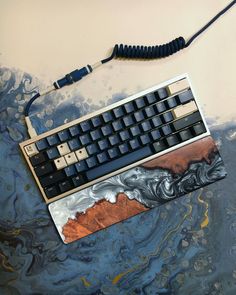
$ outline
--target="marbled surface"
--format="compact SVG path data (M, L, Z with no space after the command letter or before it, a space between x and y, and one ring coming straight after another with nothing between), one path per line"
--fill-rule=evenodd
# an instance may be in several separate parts
M234 123L214 128L210 125L213 137L216 139L225 163L228 175L225 179L167 204L144 213L73 243L68 245L63 244L54 226L47 209L19 151L18 143L26 138L26 132L22 117L22 113L25 101L31 95L35 85L40 83L27 74L1 68L0 77L0 195L0 294L98 294L150 294L217 295L221 294L236 295L236 187L235 176L236 124ZM61 124L69 118L75 118L102 106L103 102L92 105L77 93L69 93L69 103L63 100L60 94L40 100L32 110L34 114L34 122L39 132ZM109 103L126 95L122 94L114 97Z

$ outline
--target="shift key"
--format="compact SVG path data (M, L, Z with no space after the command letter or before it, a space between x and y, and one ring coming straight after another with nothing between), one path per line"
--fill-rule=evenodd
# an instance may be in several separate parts
M200 113L197 111L187 116L175 121L172 123L175 130L177 131L181 129L185 128L194 124L202 120Z

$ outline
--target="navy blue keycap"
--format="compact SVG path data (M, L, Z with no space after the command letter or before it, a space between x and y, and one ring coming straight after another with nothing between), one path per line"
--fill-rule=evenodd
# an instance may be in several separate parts
M123 130L125 131L121 131L119 134L122 141L124 141L130 138L130 135L128 130Z
M173 108L177 106L178 105L177 101L175 97L174 97L167 99L166 103L168 106L168 108Z
M41 151L49 147L47 140L44 138L36 142L36 146L39 151Z
M152 124L154 128L157 127L161 126L163 124L160 116L155 116L157 117L153 117L151 120Z
M115 118L119 118L124 116L124 114L125 114L122 106L120 106L114 109L113 110L113 111Z
M70 137L69 131L67 130L63 130L61 131L60 131L57 133L59 138L61 142L67 141Z
M81 134L81 132L78 126L79 125L73 125L75 126L71 126L69 129L69 131L72 137L76 136L77 135Z
M80 172L78 173L86 171L88 168L86 163L85 160L83 160L79 161L79 162L75 164L75 169L76 167L77 172Z
M81 145L78 139L76 138L74 138L70 140L69 139L68 144L70 148L70 150L71 150L73 151L78 149L82 146Z
M180 103L182 103L182 104L187 102L193 99L193 95L191 90L187 90L189 91L186 91L182 93L181 92L178 96L178 100L179 98Z
M143 120L144 120L144 116L142 110L139 111L134 113L134 117L137 123Z
M155 111L153 106L148 106L150 107L146 107L144 110L144 112L147 118L148 118L152 117L156 115L156 111Z
M142 133L141 132L141 131L138 125L137 125L135 126L134 126L130 128L130 133L131 131L132 136L136 136Z
M153 93L149 93L145 95L148 103L149 105L154 103L157 102L157 99L155 94Z
M151 125L149 121L145 121L140 124L144 132L146 132L152 129Z
M106 123L110 122L114 120L114 118L112 114L112 111L108 111L104 113L103 112L102 116L105 123Z
M173 132L170 125L166 125L162 127L161 126L161 131L163 135L168 135L172 133Z
M123 118L123 122L126 127L128 127L134 124L134 121L131 115L129 115Z
M145 145L151 142L151 139L149 135L147 134L143 134L145 135L141 135L139 138L142 144Z
M99 127L102 125L102 121L100 116L96 116L98 117L93 117L91 120L92 124L94 128Z
M114 121L112 124L113 129L115 132L123 129L123 124L121 120L116 120L118 121Z
M89 145L86 147L86 149L89 155L97 154L100 150L99 149L98 145L95 143L93 143Z
M77 187L83 185L85 182L85 180L83 176L81 175L77 175L77 176L72 178L72 180L74 187Z
M90 157L85 160L89 169L90 168L97 166L98 163L96 158L97 157L94 156Z
M92 142L91 138L89 134L83 134L85 135L81 135L79 138L82 145L86 145L91 143Z
M161 100L168 97L168 93L166 89L167 88L162 88L158 89L155 93L157 96L159 100Z
M166 106L164 102L160 102L155 105L155 106L158 113L161 113L165 111L166 110Z
M51 146L56 145L57 145L61 142L60 141L57 135L57 134L53 134L53 135L47 137L48 144Z
M115 148L108 149L108 154L111 159L113 159L119 156L119 152L118 148L114 147Z
M173 134L169 136L166 138L166 141L169 147L173 146L179 143L180 142L178 136L175 134Z
M55 147L48 149L46 152L48 156L49 159L54 159L60 156L60 155L57 148Z
M84 121L80 123L80 127L83 132L87 132L91 130L92 128L92 126L89 120L85 120L87 121Z
M120 151L121 154L124 154L129 152L129 148L127 143L122 143L124 144L119 145L119 147L118 147Z
M129 144L130 146L132 150L133 150L137 149L141 147L139 142L137 138L135 138L131 140L130 139Z
M99 163L104 163L108 161L109 159L106 151L103 152L99 154L97 154L97 158Z
M108 139L110 143L111 147L112 146L119 144L121 140L120 139L118 135L116 133L115 135L111 135Z
M113 132L111 125L106 125L102 127L101 128L102 134L105 136L111 135Z
M137 98L135 101L135 102L137 109L140 109L145 107L146 105L146 98L144 97L139 97L141 98Z
M153 147L156 153L164 150L168 148L168 147L164 141L165 140L160 140L156 142L153 144Z
M103 139L103 140L98 141L98 145L101 150L104 150L108 148L109 147L109 143L107 139Z
M76 165L69 165L71 166L66 166L68 167L64 168L65 173L67 177L70 177L77 174L77 172L75 166Z
M94 130L90 132L90 134L91 138L95 141L103 137L103 136L100 130L98 129L96 130Z
M173 120L174 118L171 111L170 111L168 112L167 112L163 114L162 113L162 118L165 124L166 123L167 123Z
M133 102L132 101L127 103L124 105L124 108L127 114L133 113L135 110L135 108Z
M161 138L161 136L160 131L156 129L157 130L153 130L150 134L152 138L154 141L160 138Z

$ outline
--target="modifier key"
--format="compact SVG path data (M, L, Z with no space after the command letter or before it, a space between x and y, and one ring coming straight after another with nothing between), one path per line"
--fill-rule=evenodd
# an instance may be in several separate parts
M199 112L198 111L193 113L188 116L182 118L172 123L175 130L177 131L181 129L183 129L196 123L199 121L201 121L201 116Z

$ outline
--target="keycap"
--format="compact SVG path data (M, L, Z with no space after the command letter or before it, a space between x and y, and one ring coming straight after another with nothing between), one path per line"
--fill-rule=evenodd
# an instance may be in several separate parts
M89 120L85 120L87 121L80 122L80 127L83 132L87 132L91 130L92 128L92 126Z
M78 160L75 153L73 152L72 152L68 154L64 156L64 157L66 161L67 165L70 165L75 163L79 161Z
M183 105L181 105L177 107L172 109L171 111L173 115L174 118L176 119L180 118L184 116L186 116L196 111L197 111L197 107L194 101L191 101Z
M182 119L177 120L172 123L175 130L177 131L181 129L183 129L187 127L196 123L201 120L201 116L199 112L197 111L187 116L182 118Z
M71 126L69 129L69 131L72 137L77 136L75 135L80 135L81 133L81 132L78 125L73 125L75 126Z
M141 98L137 98L135 101L135 102L137 109L140 109L145 107L146 105L145 97L139 97Z
M107 123L113 121L114 119L112 112L113 111L108 111L104 113L103 112L102 116L105 123Z
M119 147L118 147L121 154L124 154L129 152L129 148L127 143L122 143L124 144L119 145Z
M61 157L54 160L55 167L56 165L57 170L59 170L66 167L67 165L66 161L64 157Z
M124 108L127 114L132 113L135 111L135 108L132 101L127 103L124 105Z
M117 157L120 153L118 149L115 147L114 148L108 149L108 154L111 159L113 159Z
M128 130L123 130L125 131L121 131L119 134L120 137L122 141L124 141L130 139L130 135Z
M86 149L89 155L92 155L98 153L100 151L98 145L95 143L93 143L89 145L86 147Z
M155 106L157 113L161 113L165 111L166 110L166 106L164 102L160 102L155 105Z
M68 180L66 180L60 183L59 184L59 188L61 193L63 193L72 189L73 187L70 181Z
M63 170L59 170L54 173L50 174L39 179L42 186L45 187L50 186L57 183L57 182L62 181L66 178L65 172Z
M80 136L79 135L79 139L82 145L82 146L90 144L92 141L92 140L89 134L85 134Z
M76 165L71 165L66 167L65 166L64 171L67 177L70 177L77 174L77 172L75 166Z
M76 169L79 173L87 170L88 168L87 163L86 165L86 160L83 160L79 161L79 162L75 164Z
M119 136L116 134L111 136L108 138L108 139L110 143L111 146L118 145L120 142L121 141Z
M86 148L81 148L83 149L80 149L76 151L75 150L76 157L77 157L79 161L83 160L89 157L88 153L87 152Z
M38 150L35 144L36 143L32 143L32 144L25 146L24 148L28 156L31 157L37 154L38 152Z
M149 135L147 134L143 134L145 135L142 135L139 137L140 141L143 145L145 145L151 142L151 139Z
M127 166L149 156L153 154L152 149L148 146L146 146L142 148L129 153L122 156L112 161L105 163L85 172L86 175L89 181L93 180L97 178L112 172L117 171L117 170Z
M112 124L113 129L115 132L123 129L123 127L124 129L123 124L121 120L116 120L118 121L114 121Z
M92 156L88 158L87 157L86 161L88 168L93 168L91 167L97 166L98 163L96 157L94 156Z
M186 91L182 93L181 92L178 96L178 100L179 98L180 103L182 103L182 104L187 102L193 99L193 95L191 90L187 90L189 91Z
M168 148L168 147L164 141L165 140L160 140L156 142L153 144L153 147L156 153L160 152Z
M102 121L100 117L101 116L99 116L91 118L91 122L94 128L100 127L102 125Z
M46 152L49 159L52 160L60 156L58 149L55 147L48 149Z
M50 186L52 187L45 188L44 191L47 197L50 198L57 196L59 193L58 187L56 186Z
M179 92L189 88L189 84L186 78L185 78L181 80L180 80L168 85L167 88L169 95L172 95Z
M178 105L177 101L175 97L172 97L166 100L166 104L169 109L172 108L176 107Z
M149 93L145 95L147 101L149 105L154 103L157 102L157 99L154 93Z
M93 141L94 140L95 141L103 137L103 136L100 130L98 129L92 131L91 130L90 135Z
M130 139L129 144L132 150L134 150L140 148L140 144L137 138L131 140Z
M196 135L199 135L207 131L206 130L206 129L203 123L201 122L197 123L196 125L192 126L193 133Z
M159 100L160 100L164 99L168 97L168 93L166 88L162 88L158 89L155 93L157 96Z
M99 154L97 154L97 158L99 163L103 163L108 161L109 159L107 153L108 152L103 151L105 152L103 152Z
M113 110L113 111L115 118L119 118L124 116L125 114L122 106L120 106L114 109Z
M86 182L82 175L77 175L76 177L72 178L72 180L74 187L77 187L83 185L85 182L86 184Z
M41 151L47 149L49 146L47 140L44 138L40 140L35 143L38 150L39 151Z
M57 133L59 138L61 142L67 141L70 137L69 131L67 130L63 130L61 131L60 131Z
M70 150L73 151L79 149L81 146L81 144L77 138L74 138L70 140L69 139L68 143Z
M106 149L110 146L108 140L107 139L103 139L103 140L98 141L98 145L101 150L105 150Z
M101 128L101 129L103 136L107 136L112 134L113 132L111 125L106 125L102 127Z
M146 132L152 129L151 125L149 121L145 121L140 124L140 125L143 131Z
M70 151L68 144L66 142L64 143L63 143L57 146L58 151L61 156L65 155L71 152Z
M137 123L145 119L144 116L143 112L142 111L142 110L139 111L134 113L134 117Z
M60 141L58 137L57 134L53 134L53 135L47 137L48 144L51 146L57 145L61 142Z
M155 116L157 117L153 117L151 120L151 122L154 128L157 127L161 126L163 123L160 116Z
M183 130L179 132L179 136L181 140L181 141L185 141L190 139L194 136L193 135L190 130L191 129L187 129Z
M174 118L171 111L167 112L161 115L162 117L162 121L165 123L167 123L173 120Z
M131 131L132 136L136 136L140 134L141 134L141 130L139 126L137 125L135 126L134 126L130 128L130 133Z
M54 171L54 168L51 162L47 162L47 163L40 165L36 167L34 168L36 169L34 169L37 176L39 177L50 173Z
M171 134L173 131L170 125L166 125L162 126L160 130L161 130L161 132L163 135L164 136Z
M123 122L126 128L127 127L128 127L134 124L135 123L131 115L129 115L124 117L123 118Z
M37 153L37 154L32 156L31 158L30 156L30 161L32 165L32 166L36 166L43 163L47 160L47 158L44 152L39 152L41 153Z
M173 146L179 143L179 140L176 134L173 134L171 135L167 137L166 136L166 141L169 147Z
M157 129L155 130L153 130L150 134L151 137L154 141L162 137L161 136L161 135L159 130Z
M156 113L153 106L148 106L150 107L146 107L144 110L144 112L146 116L146 118L149 118L155 116Z

